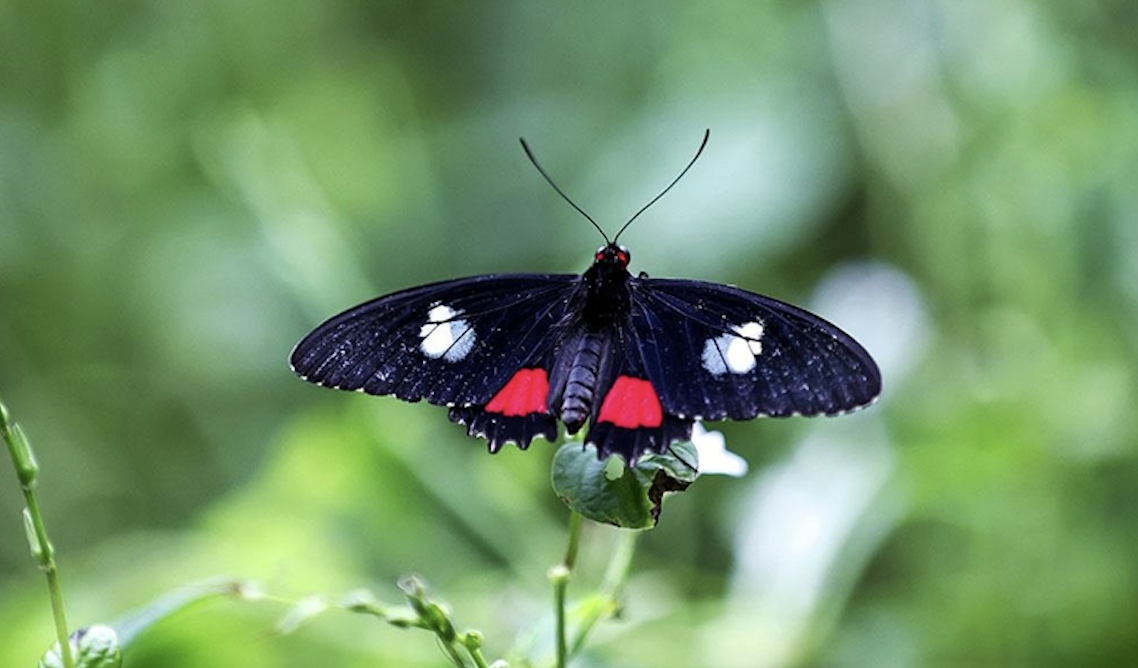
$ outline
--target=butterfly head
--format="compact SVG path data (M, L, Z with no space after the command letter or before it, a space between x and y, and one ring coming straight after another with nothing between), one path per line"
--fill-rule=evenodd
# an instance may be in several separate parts
M630 251L625 247L617 244L613 242L599 248L594 257L594 264L598 265L615 266L621 269L626 269L630 262L631 256Z

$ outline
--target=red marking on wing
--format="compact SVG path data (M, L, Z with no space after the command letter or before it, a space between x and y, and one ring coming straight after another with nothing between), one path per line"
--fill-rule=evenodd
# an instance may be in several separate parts
M535 413L549 413L546 405L549 388L547 374L543 368L524 368L515 373L502 389L486 404L484 410L489 413L496 413L509 417L525 416Z
M598 422L608 422L617 427L631 429L642 427L659 427L663 420L663 412L656 392L648 380L620 375L604 398L598 418Z

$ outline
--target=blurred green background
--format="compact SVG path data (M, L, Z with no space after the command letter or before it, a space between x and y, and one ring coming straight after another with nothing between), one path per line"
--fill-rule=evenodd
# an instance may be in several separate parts
M1138 7L1131 0L731 2L281 2L0 0L0 394L31 437L43 469L41 494L63 570L73 626L112 619L171 590L220 575L258 579L279 601L212 603L157 626L127 657L127 666L443 666L432 638L343 613L324 616L286 638L271 630L291 599L365 586L397 602L396 577L417 570L453 607L460 622L486 631L490 656L503 655L552 604L544 572L562 553L567 515L548 487L549 444L489 456L438 408L321 390L294 379L285 362L291 344L326 316L374 295L429 280L500 271L580 272L601 240L539 178L516 143L524 135L559 183L612 232L680 170L710 126L711 144L689 176L624 235L637 271L731 282L812 307L861 338L883 365L886 393L873 409L837 420L762 421L720 427L753 469L745 479L705 478L667 504L660 527L644 536L622 619L603 625L581 666L1117 666L1138 664L1138 130ZM53 638L43 581L26 552L14 474L0 472L0 666L30 666ZM573 594L597 582L616 530L591 526Z

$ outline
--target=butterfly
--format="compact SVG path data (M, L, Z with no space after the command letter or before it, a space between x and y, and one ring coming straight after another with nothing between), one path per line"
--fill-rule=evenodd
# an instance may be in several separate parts
M781 301L729 285L694 280L655 278L629 273L630 251L617 243L621 234L639 215L672 188L694 164L709 139L707 132L697 153L671 184L627 221L612 239L553 182L522 139L527 157L556 191L599 230L605 242L584 274L492 274L438 282L402 290L350 308L321 324L298 343L289 357L293 371L317 385L449 407L449 420L466 425L468 435L485 438L492 453L510 442L525 450L536 436L555 442L560 422L571 435L585 428L584 443L594 445L600 458L618 454L631 464L644 454L665 452L674 442L689 440L694 421L840 414L871 403L881 390L881 375L871 355L847 333L813 313Z

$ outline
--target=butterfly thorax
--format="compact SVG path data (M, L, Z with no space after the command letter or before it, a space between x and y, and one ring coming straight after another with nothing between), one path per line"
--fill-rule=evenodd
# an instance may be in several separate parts
M571 434L579 430L592 414L596 397L604 392L611 383L611 370L607 361L612 358L611 351L617 330L630 311L630 297L627 282L631 276L627 270L630 255L627 249L610 243L597 251L593 265L582 276L583 289L578 293L578 319L570 328L558 351L551 376L550 410L559 416Z
M613 326L621 322L630 311L630 295L626 285L631 276L627 269L630 259L630 253L626 248L610 243L597 251L593 265L582 276L584 286L580 315L582 323L587 331L600 332L611 330Z

